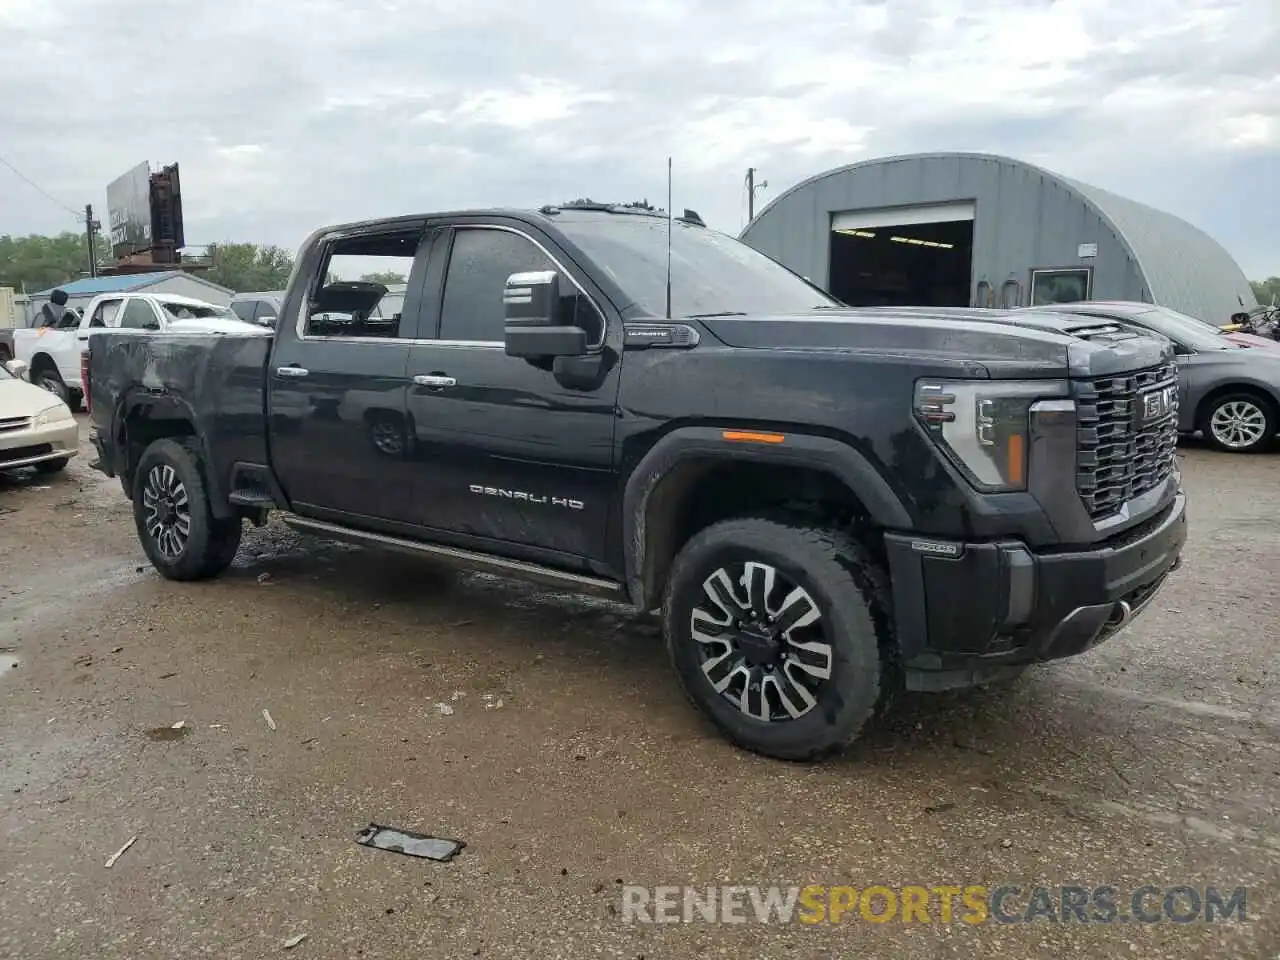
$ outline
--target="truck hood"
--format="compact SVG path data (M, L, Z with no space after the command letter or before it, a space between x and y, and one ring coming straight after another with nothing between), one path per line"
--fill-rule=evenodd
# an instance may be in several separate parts
M917 309L890 310L873 308L825 312L814 314L704 317L698 320L718 341L735 348L876 354L958 362L973 367L975 374L1003 378L1015 376L1058 376L1089 377L1142 368L1173 360L1172 344L1162 338L1149 336L1094 318L1051 313L994 316L977 310Z

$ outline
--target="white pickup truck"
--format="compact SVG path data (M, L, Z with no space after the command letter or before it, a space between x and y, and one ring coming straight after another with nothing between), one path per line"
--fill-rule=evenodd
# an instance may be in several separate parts
M20 328L13 331L15 358L28 364L30 381L59 396L75 411L82 401L81 355L86 351L89 337L97 329L130 328L157 331L200 331L239 330L251 325L241 320L228 308L177 294L102 294L91 300L77 324L74 313L66 313L62 325L34 328Z

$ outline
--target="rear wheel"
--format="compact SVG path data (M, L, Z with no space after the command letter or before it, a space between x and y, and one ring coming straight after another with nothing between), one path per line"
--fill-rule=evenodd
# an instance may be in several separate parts
M1273 405L1255 394L1242 392L1230 394L1214 399L1204 412L1201 427L1203 434L1210 444L1221 450L1240 453L1257 452L1269 446L1277 431L1276 416Z
M852 742L893 688L886 651L890 648L889 604L883 575L864 549L845 534L779 519L747 518L719 522L696 535L675 558L662 613L669 652L682 685L694 703L729 739L746 749L781 759L813 761Z
M133 494L135 523L141 543L151 562L162 575L172 580L198 580L217 576L230 565L238 548L243 525L239 518L220 519L213 516L193 442L166 439L153 442L143 454L134 473Z

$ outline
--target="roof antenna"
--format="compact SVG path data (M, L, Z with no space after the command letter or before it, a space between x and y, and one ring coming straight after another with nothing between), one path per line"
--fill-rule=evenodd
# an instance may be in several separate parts
M671 249L673 209L672 202L672 158L668 156L668 202L667 211L668 215L667 246L666 306L666 319L670 320L672 316L671 291Z

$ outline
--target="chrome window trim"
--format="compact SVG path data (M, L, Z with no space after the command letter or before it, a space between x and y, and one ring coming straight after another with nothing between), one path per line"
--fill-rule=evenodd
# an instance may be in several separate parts
M352 337L330 336L309 336L304 338L308 342L334 342L364 344L375 344L434 345L438 346L500 348L505 346L505 341L446 341L435 339L414 338Z
M456 347L489 348L505 346L505 340L459 340L428 338L315 336L304 333L306 317L306 300L303 301L295 325L295 332L299 341L385 344L396 343L411 345L431 345ZM540 250L557 269L559 274L567 277L580 294L585 297L602 320L601 336L598 342L588 345L588 352L602 349L607 339L608 318L595 299L548 249L534 237L523 231L506 225L494 224L457 224L449 223L449 227L456 233L462 230L491 230L511 233L524 238ZM321 242L327 244L343 239L345 235L338 233L331 233L322 238ZM442 300L448 277L448 265L445 264L441 289ZM448 255L452 256L452 240Z

